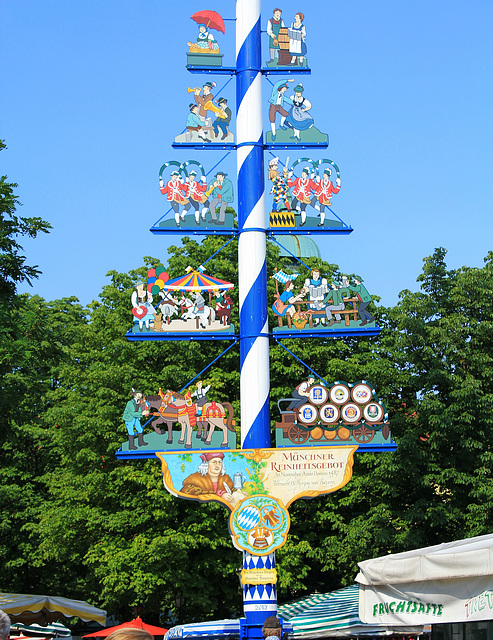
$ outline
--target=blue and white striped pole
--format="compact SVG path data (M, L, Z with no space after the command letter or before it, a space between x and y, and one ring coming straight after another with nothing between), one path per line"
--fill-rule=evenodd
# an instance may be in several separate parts
M242 448L270 447L269 388L269 356L266 277L266 225L265 218L262 114L260 18L260 0L237 0L236 11L236 45L237 149L239 242L238 258L240 313L240 356L241 444Z
M239 242L238 260L240 312L240 358L241 448L270 448L269 386L269 350L267 306L266 233L264 189L262 98L260 0L236 0L236 42L237 150ZM245 584L243 590L245 620L241 621L243 639L261 639L264 619L277 613L276 584L258 585ZM275 561L274 552L265 557L243 552L243 569L273 568Z

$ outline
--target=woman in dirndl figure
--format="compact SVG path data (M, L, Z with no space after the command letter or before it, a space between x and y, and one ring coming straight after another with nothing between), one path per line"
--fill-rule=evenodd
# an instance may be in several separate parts
M305 39L306 41L306 30L303 23L304 17L304 13L297 13L293 22L288 30L289 40L289 51L292 57L290 64L293 65L296 63L296 58L298 58L300 67L303 64L307 49Z
M290 138L300 140L300 132L308 129L312 127L314 123L313 118L308 113L312 106L311 102L307 99L303 97L304 88L300 82L294 89L295 94L292 98L292 105L289 111L288 116L285 121L285 125L291 126L294 131L294 135Z

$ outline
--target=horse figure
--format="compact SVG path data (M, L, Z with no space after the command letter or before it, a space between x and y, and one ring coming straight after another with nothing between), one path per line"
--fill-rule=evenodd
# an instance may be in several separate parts
M174 424L178 422L181 427L181 432L178 444L182 444L187 448L192 448L191 438L192 438L193 427L196 423L194 412L192 413L183 396L179 393L168 390L164 394L160 389L160 394L156 396L147 396L146 399L154 410L152 414L156 416L151 425L157 434L164 434L165 430L160 428L159 425L166 425L168 434L167 444L173 444L173 435L172 428Z
M228 431L236 432L233 426L234 407L228 402L219 403L213 402L208 402L201 406L201 413L197 417L197 425L198 427L197 438L201 438L206 445L210 445L212 436L216 427L223 430L223 440L220 447L228 447ZM207 428L209 425L209 432L207 435Z
M211 323L215 321L216 317L215 309L205 304L200 311L192 307L185 313L181 317L182 320L197 319L202 327L205 329L208 326L209 318Z
M173 444L173 426L177 421L181 427L181 433L177 444L183 444L185 448L192 448L191 439L194 425L198 426L197 437L202 439L206 445L210 445L212 436L216 427L223 430L223 440L220 447L228 447L228 440L227 436L228 430L234 432L233 421L234 409L228 401L222 404L210 402L203 405L199 414L199 408L191 401L190 390L184 395L168 390L164 394L160 389L160 394L156 396L146 396L146 400L155 411L151 412L157 417L151 424L156 433L161 434L166 432L158 425L166 425L168 434L167 444ZM209 426L209 434L206 433Z

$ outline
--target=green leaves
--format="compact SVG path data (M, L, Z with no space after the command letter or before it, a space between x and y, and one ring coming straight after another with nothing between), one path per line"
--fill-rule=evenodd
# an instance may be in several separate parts
M124 620L130 617L133 605L143 605L145 618L157 622L229 617L242 613L237 573L242 557L232 546L227 524L228 512L219 504L200 504L175 498L164 490L158 461L119 462L113 455L127 435L121 416L132 386L149 393L161 388L181 388L222 351L216 343L131 343L124 338L131 322L129 303L132 288L158 260L147 256L144 266L125 274L112 272L97 301L83 309L75 299L47 302L36 296L16 296L8 318L0 323L3 340L0 361L2 369L0 479L0 547L5 589L22 592L42 590L91 601ZM312 500L299 500L290 507L291 528L287 543L277 554L279 601L352 583L358 560L491 531L492 526L493 416L493 254L489 254L482 269L447 270L443 248L425 260L420 292L404 291L394 308L376 307L375 313L383 330L378 339L290 340L283 343L328 381L369 379L390 411L392 433L399 446L395 453L356 454L352 481L334 494ZM306 373L302 365L277 344L270 345L272 441L279 397L288 397ZM239 421L239 350L235 346L202 376L218 399L230 398ZM180 247L171 247L168 270L171 278L205 262L225 241L211 236L200 244L186 237ZM235 240L206 264L208 272L227 281L237 282ZM283 266L276 247L268 247L268 274ZM338 266L326 264L322 270L337 277ZM238 322L237 297L232 322Z

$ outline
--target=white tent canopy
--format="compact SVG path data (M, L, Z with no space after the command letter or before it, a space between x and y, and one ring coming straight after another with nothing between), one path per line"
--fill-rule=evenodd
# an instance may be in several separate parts
M493 619L493 533L482 536L443 544L398 554L394 554L358 563L360 571L355 579L360 585L359 614L363 622L370 623L408 625L475 621Z

